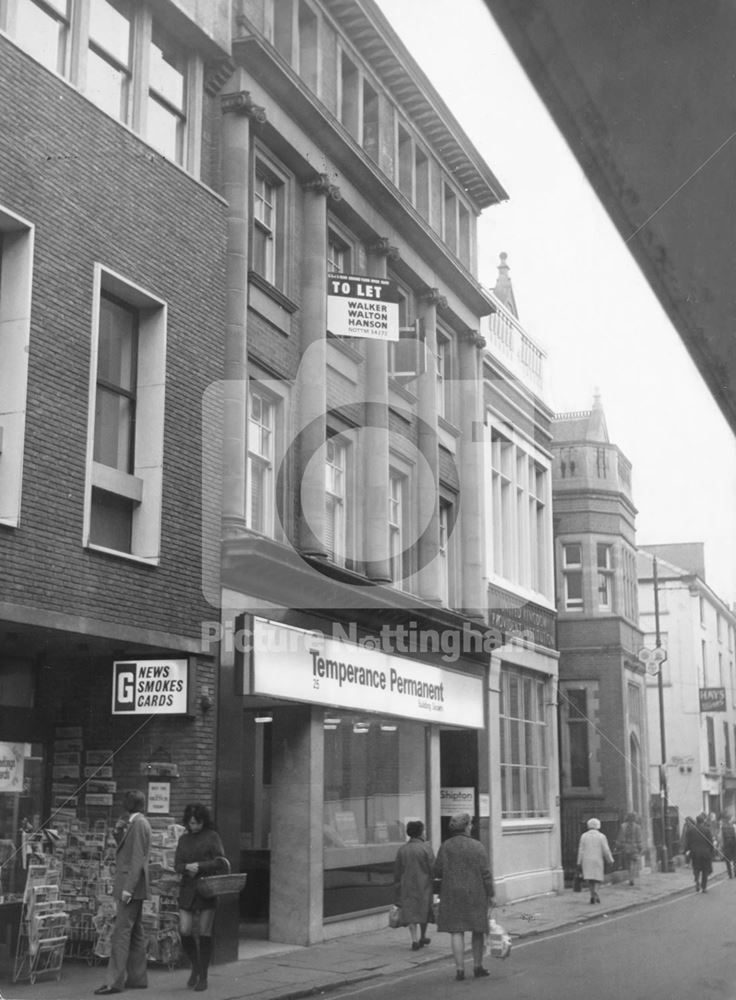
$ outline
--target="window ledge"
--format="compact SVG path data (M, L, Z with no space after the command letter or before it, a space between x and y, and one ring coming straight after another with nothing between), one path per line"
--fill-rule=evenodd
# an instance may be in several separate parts
M392 375L389 372L389 387L391 391L396 393L401 398L407 402L413 404L417 402L417 395L404 386L403 382L397 377ZM414 376L411 378L406 380L408 381L413 380Z
M456 425L441 415L438 418L438 424L441 429L456 438L460 438L462 432Z
M115 550L88 542L85 547L91 551L125 560L147 566L156 567L161 563L159 557L145 557L130 553Z
M122 472L106 465L93 461L92 480L93 487L123 497L141 504L143 496L143 480L136 476Z
M508 820L502 819L502 835L516 835L534 833L548 833L554 828L555 824L549 817L541 817L529 819L512 819Z
M364 361L364 357L353 345L347 342L345 338L339 337L327 331L327 342L356 363L361 365Z
M265 278L254 270L250 269L248 273L248 279L251 284L267 295L288 313L293 314L297 312L299 307L296 303Z

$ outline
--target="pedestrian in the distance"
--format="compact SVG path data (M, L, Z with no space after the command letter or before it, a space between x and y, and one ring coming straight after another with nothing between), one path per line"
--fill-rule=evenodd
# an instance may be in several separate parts
M633 886L638 872L638 862L643 849L641 827L636 813L630 812L626 817L619 831L615 846L616 850L621 852L628 873L629 885Z
M712 871L712 862L714 850L713 837L708 818L704 812L697 817L694 825L689 824L686 829L685 840L686 857L691 861L695 884L695 891L707 892L708 877Z
M439 848L434 869L435 878L441 880L439 910L437 918L437 931L450 933L452 951L456 967L456 981L464 980L465 932L470 930L475 978L488 976L489 972L482 964L485 935L489 927L489 914L494 898L493 880L486 851L482 844L470 836L472 818L467 812L451 816L449 823L450 837Z
M399 848L394 865L394 901L401 911L401 923L409 928L413 952L431 943L426 935L427 925L432 914L434 852L424 838L424 824L420 821L416 820L407 822L406 831L409 840Z
M142 917L143 901L149 897L149 857L151 842L151 827L144 814L146 802L143 792L133 789L125 793L124 806L128 818L116 823L116 868L112 894L117 906L111 941L111 952L104 985L94 991L95 995L108 995L122 992L124 988L147 989L147 943Z
M592 818L587 821L587 831L581 835L578 849L577 864L582 867L583 878L589 883L591 904L600 903L598 887L604 880L605 861L612 865L614 861L606 836L600 832L600 821L596 818Z
M725 861L728 875L729 878L733 878L735 873L736 855L736 829L730 816L723 814L722 819L720 833L720 847L722 855Z
M212 953L216 898L201 896L197 890L197 881L200 877L221 872L224 849L219 835L214 828L207 806L197 803L186 805L182 822L187 831L179 838L176 850L174 864L175 871L182 875L178 901L179 909L179 926L182 948L191 962L191 972L187 985L197 991L205 991L208 986L208 970Z

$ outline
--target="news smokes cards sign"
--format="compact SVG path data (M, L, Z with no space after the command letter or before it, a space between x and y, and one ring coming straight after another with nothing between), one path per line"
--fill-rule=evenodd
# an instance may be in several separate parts
M187 713L188 679L188 659L135 660L113 662L112 714L183 714Z
M333 335L392 341L399 340L399 296L395 282L385 279L347 275L334 273L327 276L327 323L328 329Z

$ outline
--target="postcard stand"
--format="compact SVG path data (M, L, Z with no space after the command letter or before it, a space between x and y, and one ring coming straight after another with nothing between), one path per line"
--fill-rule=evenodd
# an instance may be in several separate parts
M29 864L12 981L27 980L34 985L38 976L55 973L57 982L60 978L67 937L66 933L68 916L64 908L64 903L59 894L60 871L53 862L43 864Z

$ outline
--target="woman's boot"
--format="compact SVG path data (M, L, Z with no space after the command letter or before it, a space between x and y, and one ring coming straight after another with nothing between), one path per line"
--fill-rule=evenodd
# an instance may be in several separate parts
M189 960L191 965L191 973L187 983L188 988L195 987L200 977L199 961L197 949L197 943L194 937L190 935L181 935L181 940L182 950Z
M208 968L210 963L212 950L212 938L208 936L200 936L199 941L199 978L194 991L202 991L208 989L208 979L207 981Z

